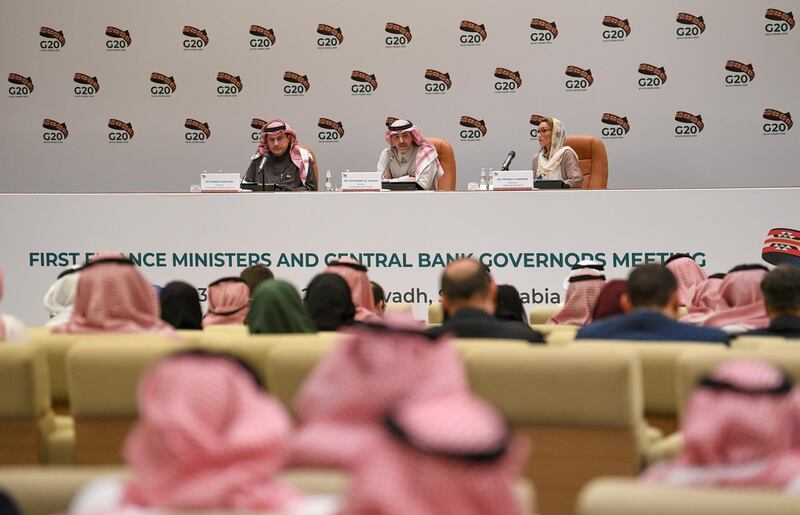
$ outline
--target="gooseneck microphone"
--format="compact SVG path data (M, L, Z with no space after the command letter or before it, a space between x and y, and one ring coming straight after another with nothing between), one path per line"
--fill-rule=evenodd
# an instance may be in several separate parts
M507 171L509 168L512 161L515 157L515 151L511 150L508 154L500 169L502 171Z

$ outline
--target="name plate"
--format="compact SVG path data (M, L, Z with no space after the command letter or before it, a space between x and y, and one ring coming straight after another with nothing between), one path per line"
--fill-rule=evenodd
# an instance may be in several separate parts
M381 191L382 179L382 175L377 172L342 172L342 191L346 192L351 191Z
M493 171L493 191L528 191L533 190L533 184L534 176L532 170L521 170L517 171Z
M201 181L200 188L201 192L239 192L240 188L241 177L240 173L201 173Z

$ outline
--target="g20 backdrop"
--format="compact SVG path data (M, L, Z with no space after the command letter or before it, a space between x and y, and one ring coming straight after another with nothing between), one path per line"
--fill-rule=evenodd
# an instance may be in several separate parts
M270 2L260 0L200 1L2 0L0 22L0 48L7 89L1 99L0 148L3 158L0 192L187 191L202 170L244 171L264 120L280 116L296 126L301 142L315 149L322 171L373 170L382 147L385 118L394 116L412 119L426 134L447 139L456 148L459 187L477 179L481 167L497 167L510 149L517 152L516 168L527 167L538 148L535 123L540 115L562 118L568 132L594 134L604 139L610 162L610 188L778 186L799 185L793 154L799 143L791 113L797 113L800 41L793 12L800 12L799 0L653 1L628 0L539 2L508 0L491 3L480 0L377 2L371 0Z

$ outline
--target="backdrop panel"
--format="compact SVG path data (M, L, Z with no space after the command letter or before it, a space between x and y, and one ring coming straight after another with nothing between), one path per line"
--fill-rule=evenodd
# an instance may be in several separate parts
M792 152L800 143L790 115L798 109L798 36L792 12L800 12L800 0L658 1L627 0L538 2L524 0L484 1L298 1L280 6L258 0L232 2L143 0L136 2L37 0L22 2L1 0L0 49L8 90L0 99L0 149L4 161L0 192L187 191L202 170L245 171L260 121L280 116L295 124L302 142L316 149L322 170L373 170L382 146L386 116L412 118L427 134L445 138L454 145L459 165L458 186L477 180L480 168L499 166L509 149L517 151L517 167L527 166L538 148L532 115L553 115L563 120L569 132L603 136L610 158L610 188L757 186L798 185Z
M0 247L0 263L5 267L6 289L1 309L37 326L46 321L41 298L60 270L99 250L114 249L130 253L153 284L182 278L201 288L221 276L236 274L249 263L262 262L270 266L278 277L286 278L301 288L333 258L352 253L370 267L370 277L381 284L392 302L412 302L417 318L424 318L429 304L438 300L439 276L448 259L471 254L489 265L497 282L515 284L528 304L559 302L563 294L562 281L577 260L590 257L607 263L607 277L624 277L631 267L649 261L661 262L674 252L690 252L709 273L724 271L741 262L761 262L761 246L770 228L795 227L800 216L799 189L759 189L613 191L339 193L299 194L230 194L0 195L0 231L6 243Z

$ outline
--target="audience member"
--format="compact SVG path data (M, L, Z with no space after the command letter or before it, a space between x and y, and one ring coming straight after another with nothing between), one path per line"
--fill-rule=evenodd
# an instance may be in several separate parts
M249 314L246 321L251 334L259 334L308 333L315 332L314 325L295 287L286 281L274 279L264 282L256 288Z
M497 285L497 297L495 315L498 319L520 322L527 325L528 321L521 298L517 289L511 285Z
M161 312L161 318L166 322L176 329L191 330L198 330L202 329L202 311L200 303L199 295L195 287L185 282L177 281L173 281L164 286L160 296Z
M690 304L686 306L688 314L684 316L680 319L681 322L695 325L700 325L720 305L721 301L719 293L719 289L726 274L722 273L711 274L701 285L696 288Z
M497 286L492 280L485 266L475 259L470 258L451 261L446 268L441 278L442 300L443 309L449 315L442 325L429 329L429 334L436 337L450 332L461 338L486 338L521 339L536 343L544 342L543 336L526 324L512 321L502 320L495 317L497 292Z
M238 325L243 324L249 312L250 291L245 281L238 277L225 277L210 283L207 290L208 304L207 312L203 319L203 328L214 325Z
M268 267L262 264L256 264L246 267L240 274L240 278L245 281L249 289L251 298L257 286L259 285L264 281L274 279L274 275Z
M355 309L348 284L341 275L330 273L322 273L314 277L307 287L304 302L315 326L318 331L335 331L342 327L353 323L355 315Z
M789 338L800 338L800 267L788 264L779 266L771 271L762 279L760 286L767 314L770 320L768 327L751 331L746 335L764 335L779 336Z
M372 287L373 299L376 310L377 313L381 315L384 313L386 308L385 295L383 288L377 283L373 281L370 281L371 287Z
M728 272L720 285L718 293L719 302L711 314L702 321L702 325L720 328L727 332L734 334L767 327L769 322L760 288L761 281L768 272L768 268L758 264L736 266Z
M501 414L490 404L464 391L458 391L441 395L406 398L393 408L386 419L383 433L370 449L364 463L356 472L342 512L354 515L430 514L486 515L502 514L509 515L528 513L531 507L520 507L514 493L514 484L527 454L527 442L518 437L513 441Z
M622 297L625 293L627 288L627 280L614 279L604 284L599 293L591 316L591 321L597 321L615 315L624 313L621 302Z
M679 300L676 280L672 273L663 265L653 263L640 266L632 271L627 281L627 292L621 299L621 304L626 314L613 316L590 324L580 329L576 335L577 339L669 340L677 340L728 343L729 337L725 332L710 328L690 326L676 321Z
M800 456L794 440L796 410L792 397L797 395L790 378L773 365L751 359L729 361L716 367L709 376L702 380L690 398L682 421L683 448L678 458L671 462L658 464L645 471L644 481L673 485L718 486L749 486L781 489L800 482Z
M62 326L54 328L53 332L74 333L115 332L146 332L174 334L174 329L160 319L159 302L154 288L139 271L130 259L122 257L98 257L87 263L81 271L76 290L73 310L68 322Z
M605 282L605 277L603 273L603 266L594 262L581 262L573 267L570 274L566 280L566 296L562 309L548 320L547 324L570 325L576 325L581 326L589 322L599 294Z
M351 292L352 301L356 308L356 313L355 320L363 322L378 321L379 317L375 305L371 285L367 273L368 269L357 261L349 257L344 257L339 260L329 263L323 273L334 273L343 277L347 282Z
M208 353L184 353L159 361L142 376L138 388L139 420L127 438L124 447L125 460L132 470L133 478L125 484L119 479L106 479L90 484L73 501L71 513L118 513L127 509L154 509L189 512L211 510L298 512L323 499L306 499L300 493L276 480L276 476L285 463L291 420L281 404L262 390L254 379L256 375L238 360Z
M462 361L455 349L445 338L436 339L420 331L420 324L402 316L389 316L383 322L389 325L359 324L342 330L348 336L331 349L313 369L299 390L294 403L296 414L301 425L292 442L291 464L295 466L330 467L352 469L361 464L366 456L370 442L382 434L382 422L387 410L402 398L453 391L467 391L468 385Z
M678 285L678 293L681 306L690 306L696 290L707 280L706 274L693 258L688 254L674 254L667 259L664 264L676 278Z
M65 324L69 319L72 313L76 290L81 267L73 267L63 271L58 275L57 279L50 287L44 296L43 303L46 310L50 318L45 325L51 328L58 327Z

